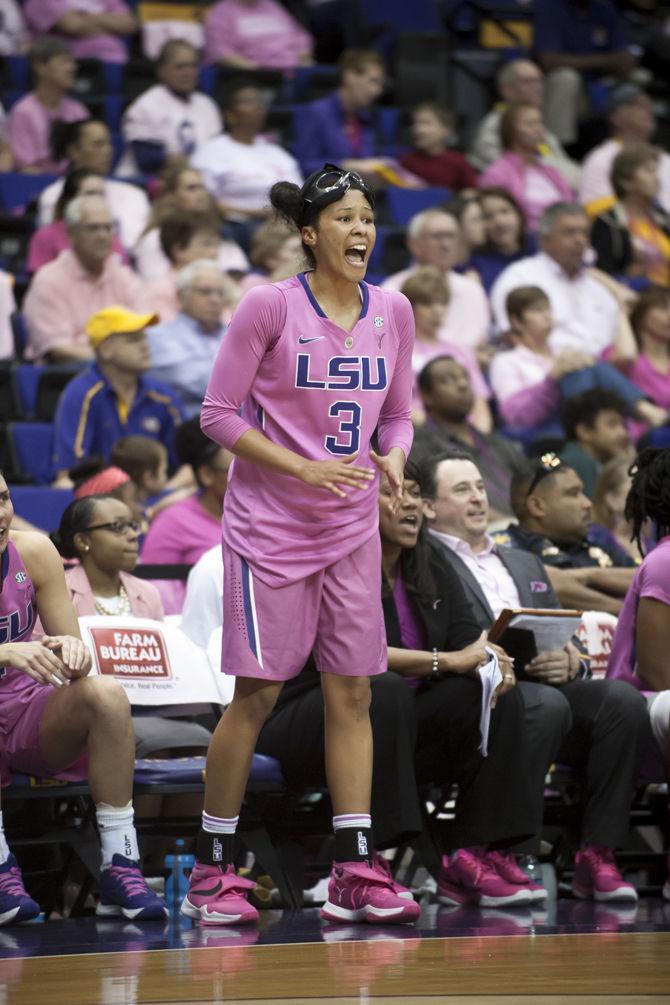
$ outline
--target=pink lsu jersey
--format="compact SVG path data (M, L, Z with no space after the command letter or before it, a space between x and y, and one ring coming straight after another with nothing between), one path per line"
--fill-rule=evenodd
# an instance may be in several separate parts
M17 549L10 539L0 559L0 644L30 641L36 618L36 598L34 586ZM0 668L0 689L6 696L9 691L14 697L20 692L26 692L26 701L29 700L29 693L42 686L27 675L11 667Z
M361 282L361 317L349 333L327 318L312 293L304 273L288 280L250 290L237 308L222 344L208 386L201 414L202 430L229 450L249 428L262 431L268 439L310 460L345 459L358 450L355 466L372 467L368 451L375 428L382 455L397 445L407 457L412 443L411 402L414 325L411 307L403 295ZM258 577L269 585L281 585L302 579L350 554L376 532L378 524L377 479L362 489L348 488L346 499L237 457L230 472L222 525L224 541L246 559Z

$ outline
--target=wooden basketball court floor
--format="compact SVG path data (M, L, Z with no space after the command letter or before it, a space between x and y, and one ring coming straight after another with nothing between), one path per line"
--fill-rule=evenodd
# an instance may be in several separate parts
M0 928L0 1005L214 1005L219 1003L365 1005L432 1005L439 1002L468 1005L602 1005L670 1003L670 903L646 898L636 906L619 906L562 900L552 902L542 911L455 909L426 905L417 926L322 925L315 909L296 912L263 911L259 928L204 929L174 914L166 924L135 925L122 920L85 918Z

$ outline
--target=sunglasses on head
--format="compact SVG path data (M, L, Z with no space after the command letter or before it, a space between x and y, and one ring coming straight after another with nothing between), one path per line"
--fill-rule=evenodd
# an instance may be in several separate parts
M303 209L324 206L338 200L352 187L360 189L374 208L374 197L360 174L356 172L342 169L332 164L325 164L323 170L309 185L302 199Z
M561 459L553 452L547 452L540 457L537 461L536 471L527 491L526 498L528 498L544 478L551 474L555 473L562 465Z

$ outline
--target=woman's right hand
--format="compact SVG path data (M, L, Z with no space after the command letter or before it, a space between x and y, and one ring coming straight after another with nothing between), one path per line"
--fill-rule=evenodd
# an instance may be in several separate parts
M478 639L461 650L446 654L446 670L449 672L465 674L476 676L477 670L491 660L491 650L496 654L503 674L507 672L505 668L513 669L513 659L500 647L488 641L486 631L483 631Z
M343 461L332 460L320 461L305 461L300 470L299 477L304 483L318 488L322 488L341 498L347 498L347 492L340 486L345 486L357 489L365 489L373 480L376 474L371 468L355 467L350 466L358 456L357 452L350 455Z
M69 682L63 663L54 652L38 641L30 641L5 644L0 646L0 667L10 667L24 673L39 683L59 687Z

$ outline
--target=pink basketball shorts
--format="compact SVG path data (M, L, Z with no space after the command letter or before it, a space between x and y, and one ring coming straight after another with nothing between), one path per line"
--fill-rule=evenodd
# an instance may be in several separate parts
M45 778L52 777L64 781L81 781L86 779L88 774L88 761L85 752L66 768L55 771L48 766L42 754L40 744L40 725L46 703L53 692L50 686L34 682L34 688L30 688L30 697L26 691L2 694L0 708L0 785L8 785L13 771Z
M299 581L280 587L270 587L256 576L242 557L223 544L224 572L222 672L230 675L280 681L288 680L300 672L313 651L319 671L346 676L372 676L386 671L386 641L381 602L381 561L379 536L376 532L371 538L351 554Z

